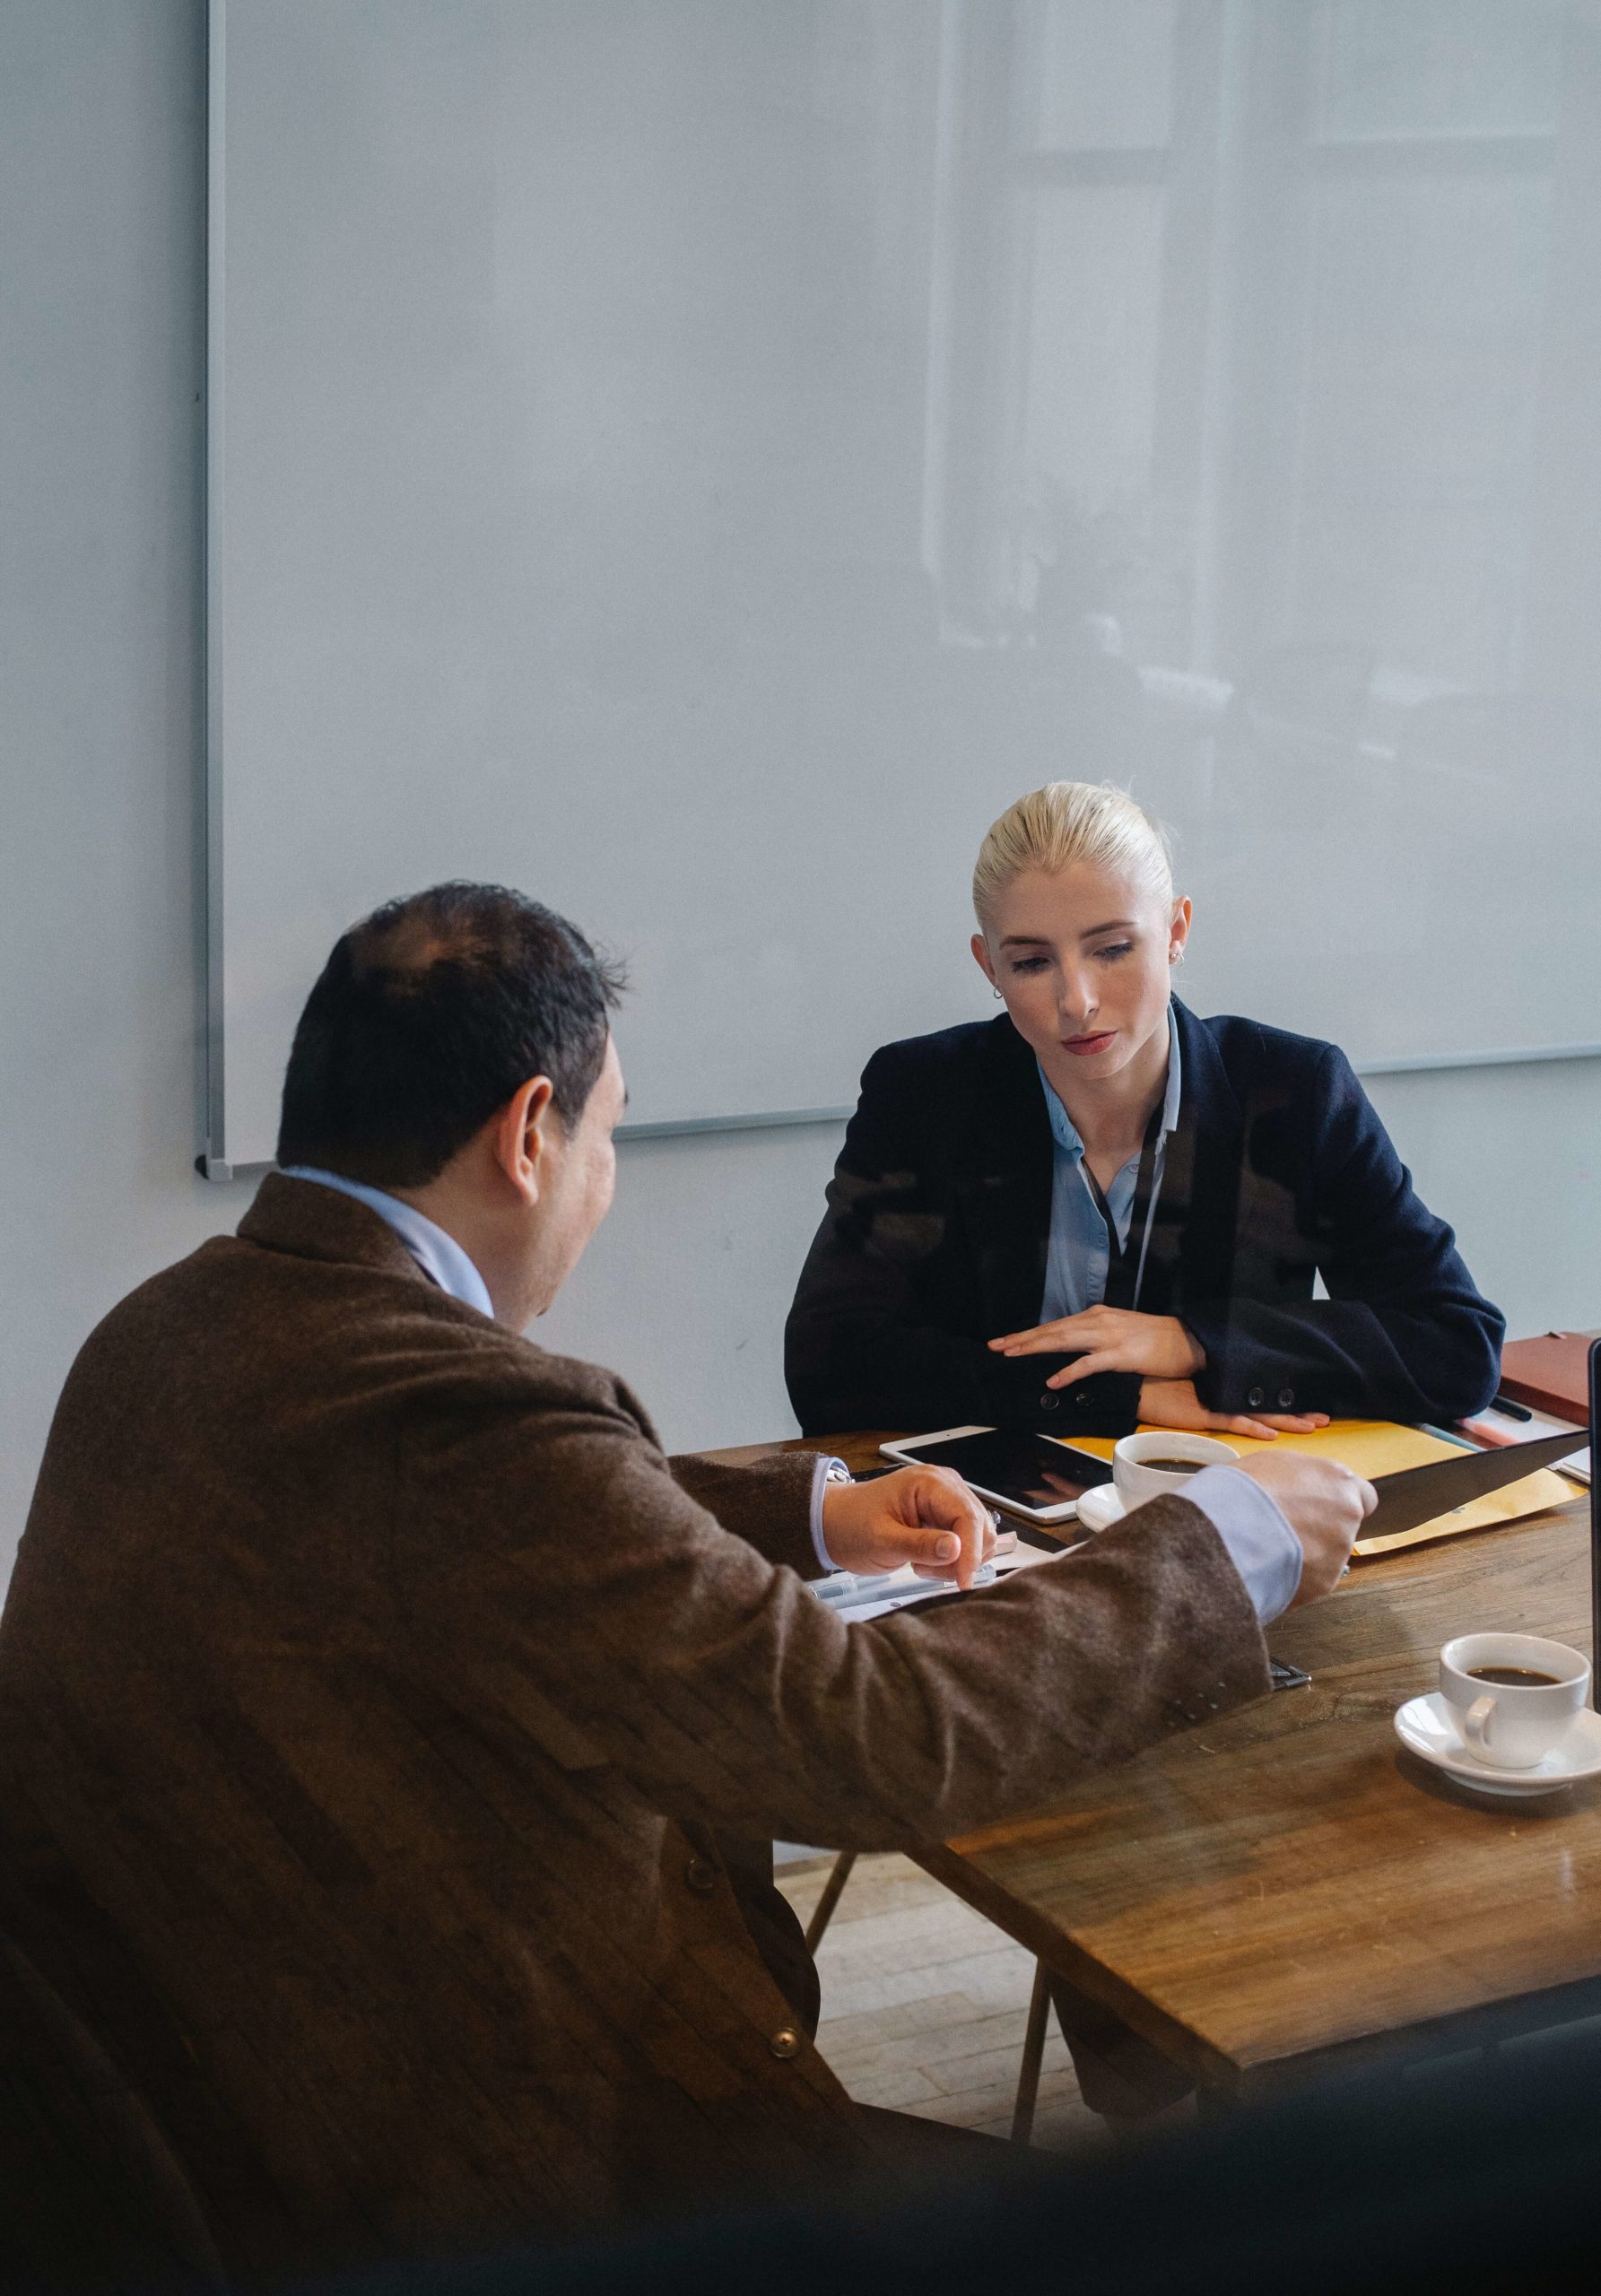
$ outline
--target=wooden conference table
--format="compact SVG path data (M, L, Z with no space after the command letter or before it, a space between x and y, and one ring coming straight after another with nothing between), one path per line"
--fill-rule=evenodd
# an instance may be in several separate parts
M1601 2013L1601 1779L1536 1800L1493 1802L1462 1789L1401 1749L1391 1719L1404 1698L1437 1687L1437 1648L1454 1634L1489 1629L1531 1630L1590 1650L1588 1501L1581 1499L1529 1520L1358 1563L1335 1596L1275 1622L1268 1636L1274 1654L1309 1671L1311 1687L1280 1692L1172 1738L1029 1813L919 1853L918 1861L952 1891L1162 2048L1219 2102L1382 2053L1422 2055ZM859 1469L878 1461L876 1435L715 1453L735 1461L779 1448L830 1449Z

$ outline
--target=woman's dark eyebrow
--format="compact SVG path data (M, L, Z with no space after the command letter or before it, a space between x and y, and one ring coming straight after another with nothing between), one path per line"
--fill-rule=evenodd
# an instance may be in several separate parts
M1082 933L1080 936L1081 940L1086 941L1105 933L1130 929L1135 920L1118 919L1099 925Z

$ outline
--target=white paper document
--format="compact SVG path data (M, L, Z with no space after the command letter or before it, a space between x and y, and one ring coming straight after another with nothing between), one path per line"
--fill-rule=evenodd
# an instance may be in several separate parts
M1518 1418L1492 1406L1470 1420L1459 1422L1459 1431L1488 1446L1498 1447L1525 1443L1570 1429L1581 1439L1586 1431L1575 1423L1531 1408L1525 1418ZM1587 1446L1556 1463L1558 1472L1588 1486L1590 1481L1590 1451Z
M920 1578L909 1563L889 1573L865 1575L841 1571L829 1578L810 1582L813 1593L839 1616L861 1623L906 1607L947 1596L956 1590L949 1581ZM1032 1546L1019 1538L1011 1550L996 1553L975 1578L974 1591L1000 1582L1018 1570L1060 1559L1059 1554Z

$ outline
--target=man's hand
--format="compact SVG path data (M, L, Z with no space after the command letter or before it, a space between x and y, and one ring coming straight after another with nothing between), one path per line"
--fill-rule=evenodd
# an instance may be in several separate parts
M1101 1371L1138 1372L1161 1380L1187 1380L1205 1365L1205 1352L1179 1318L1109 1308L1101 1304L1023 1331L998 1336L988 1343L991 1350L1011 1359L1040 1352L1080 1352L1080 1360L1051 1375L1046 1385L1059 1389Z
M829 1484L823 1493L822 1528L827 1551L838 1567L860 1573L887 1571L910 1561L922 1576L946 1578L963 1589L970 1587L975 1571L996 1549L996 1534L989 1510L953 1471L935 1466L913 1466L863 1484Z
M1311 1432L1329 1423L1327 1413L1284 1414L1232 1414L1211 1411L1200 1403L1193 1380L1145 1378L1142 1383L1138 1409L1141 1422L1190 1431L1272 1439L1279 1432Z
M1241 1460L1238 1471L1258 1482L1276 1501L1300 1541L1303 1551L1302 1576L1292 1609L1315 1600L1329 1592L1342 1576L1362 1524L1379 1502L1372 1484L1332 1459L1284 1450Z

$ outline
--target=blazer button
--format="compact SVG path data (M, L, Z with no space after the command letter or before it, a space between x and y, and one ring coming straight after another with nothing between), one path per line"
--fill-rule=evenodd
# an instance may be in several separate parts
M1292 1387L1286 1386L1279 1390L1278 1404L1282 1409L1288 1410L1292 1406L1294 1400L1294 1392Z
M798 2034L793 2028L784 2027L773 2033L768 2042L769 2052L776 2058L782 2060L792 2059L799 2054L802 2043Z
M1247 1397L1248 1406L1253 1410L1262 1407L1266 1401L1266 1396L1264 1389L1258 1386L1251 1387Z
M693 1893L708 1897L714 1892L717 1883L717 1870L711 1861L697 1857L692 1858L685 1869L684 1878L688 1887Z
M1061 1399L1059 1392L1048 1388L1042 1391L1040 1402L1040 1410L1052 1411L1059 1408Z

